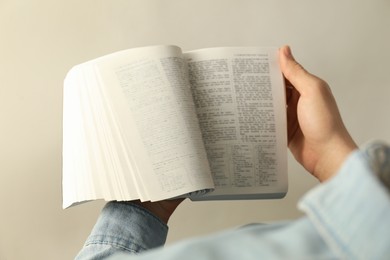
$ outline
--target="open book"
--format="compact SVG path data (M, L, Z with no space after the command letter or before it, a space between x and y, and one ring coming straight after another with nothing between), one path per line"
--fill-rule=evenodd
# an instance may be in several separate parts
M73 67L67 75L64 84L63 137L63 208L85 201L98 199L155 201L178 197L189 197L193 200L247 199L283 198L287 191L287 131L284 81L277 62L278 48L238 47L211 48L185 52L175 46L153 46L120 51Z

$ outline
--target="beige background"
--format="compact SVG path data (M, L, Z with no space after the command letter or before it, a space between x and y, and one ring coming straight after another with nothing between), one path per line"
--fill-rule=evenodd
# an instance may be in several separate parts
M157 0L122 1L80 0L0 0L0 219L0 259L71 259L80 249L94 222L103 203L95 202L66 210L61 210L62 82L66 72L73 65L121 49L154 44L176 44L187 50L204 47L231 45L271 45L280 46L287 43L291 45L297 58L309 69L329 82L338 101L347 126L359 144L374 138L390 140L390 122L388 114L390 110L390 28L390 0L380 0L313 1L307 0L194 0L190 1L182 0L169 1ZM302 214L296 209L296 201L317 182L290 158L289 171L290 188L286 199L275 201L210 202L193 203L186 201L172 218L169 243L183 238L209 233L229 227L234 227L251 222L267 222L298 217Z

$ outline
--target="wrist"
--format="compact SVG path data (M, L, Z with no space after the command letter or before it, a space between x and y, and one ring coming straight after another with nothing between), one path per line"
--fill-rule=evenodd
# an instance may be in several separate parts
M358 148L354 142L351 137L346 138L344 137L337 140L333 142L329 142L329 145L327 145L326 149L322 152L323 156L318 160L317 164L314 169L313 174L321 183L333 177L339 170L345 161L352 152ZM336 145L333 144L336 143Z
M174 200L167 200L155 202L145 201L147 202L142 202L138 200L133 201L129 202L137 205L147 210L151 213L157 217L166 224L167 224L170 217L173 213L177 207L184 199L176 199Z
M159 218L160 220L166 224L167 224L171 214L170 214L163 208L162 208L157 204L158 205L151 203L153 202L143 202L136 200L138 201L131 201L130 203L136 204L137 205L145 209L155 216Z

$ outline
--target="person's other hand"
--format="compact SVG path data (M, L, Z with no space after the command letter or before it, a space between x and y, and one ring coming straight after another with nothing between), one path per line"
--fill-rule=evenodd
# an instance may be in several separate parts
M175 210L184 199L175 199L171 200L166 200L154 202L142 202L138 200L130 202L141 206L146 209L148 210L156 216L160 218L164 223L168 223L168 220Z
M283 46L279 52L279 59L282 72L286 80L287 90L287 98L288 136L289 146L290 150L298 162L307 170L321 181L324 181L331 177L335 174L349 154L357 147L344 125L335 100L327 83L319 78L309 73L299 64L295 60L288 46Z

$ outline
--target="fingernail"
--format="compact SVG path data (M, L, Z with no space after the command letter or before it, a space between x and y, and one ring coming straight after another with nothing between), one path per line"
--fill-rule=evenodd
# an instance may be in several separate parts
M291 53L291 48L288 46L287 45L284 52L286 57L293 59L292 52Z

